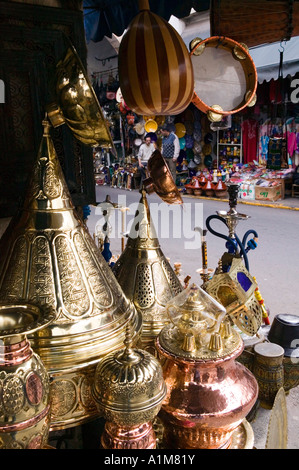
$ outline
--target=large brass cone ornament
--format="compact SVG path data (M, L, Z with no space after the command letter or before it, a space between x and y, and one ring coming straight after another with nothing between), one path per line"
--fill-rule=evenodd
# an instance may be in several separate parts
M145 190L143 190L131 229L125 249L120 256L113 269L115 275L127 298L133 302L137 310L142 316L143 323L139 346L151 353L155 355L155 341L156 337L164 326L169 323L169 318L165 308L168 301L182 291L183 287L168 261L161 250L159 242L151 217Z
M40 356L52 379L51 387L52 405L51 429L60 429L76 425L89 419L97 413L95 404L91 396L90 386L93 379L96 364L105 354L122 348L127 324L139 335L141 328L141 318L131 302L126 298L113 273L96 247L92 238L73 207L69 193L49 132L50 123L44 120L44 133L23 207L13 219L0 241L0 301L32 302L42 306L53 306L57 313L57 319L50 325L41 330L30 338L33 349Z

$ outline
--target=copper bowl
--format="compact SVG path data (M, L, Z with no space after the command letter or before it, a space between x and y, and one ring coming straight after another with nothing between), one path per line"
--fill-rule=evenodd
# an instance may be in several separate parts
M157 148L153 153L148 162L148 170L150 177L145 180L144 183L146 191L150 193L154 191L164 202L171 204L183 204L182 198L174 181L166 163L160 151Z

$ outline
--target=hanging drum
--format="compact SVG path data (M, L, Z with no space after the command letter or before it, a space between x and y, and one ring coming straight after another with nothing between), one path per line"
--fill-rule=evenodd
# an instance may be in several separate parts
M139 12L130 24L127 31L122 39L119 50L119 77L121 88L125 102L138 115L176 115L184 111L190 103L194 92L194 81L192 64L188 50L180 36L170 24L160 17L149 10L149 4L147 0L139 0Z
M224 115L229 115L240 111L255 102L257 83L257 73L256 68L246 45L237 42L226 37L221 37L215 36L204 40L192 41L190 55L193 66L194 74L194 91L192 102L198 109L207 114L208 119L213 122L220 121Z

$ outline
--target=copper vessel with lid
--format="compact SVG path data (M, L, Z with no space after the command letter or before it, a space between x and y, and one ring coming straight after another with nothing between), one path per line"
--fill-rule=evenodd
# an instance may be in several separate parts
M256 379L251 372L235 360L243 351L243 341L237 331L231 327L224 308L204 291L193 284L169 302L168 310L172 323L162 329L157 339L157 348L163 359L163 374L168 389L159 416L164 426L164 447L174 449L202 449L229 448L232 441L232 435L252 408L258 396L258 387Z
M107 355L97 366L92 389L92 393L99 410L106 420L104 432L101 437L102 448L111 449L119 448L124 449L156 449L156 437L151 421L157 416L166 393L166 385L163 378L162 368L158 360L152 355L144 350L132 347L132 338L128 327L125 348L115 353Z

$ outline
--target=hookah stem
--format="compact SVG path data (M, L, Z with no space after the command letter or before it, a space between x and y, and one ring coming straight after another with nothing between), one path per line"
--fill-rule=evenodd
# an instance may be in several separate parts
M207 231L205 228L202 233L202 242L201 246L202 252L202 261L203 277L203 281L206 282L208 281L208 269L207 250L207 246L206 237Z

